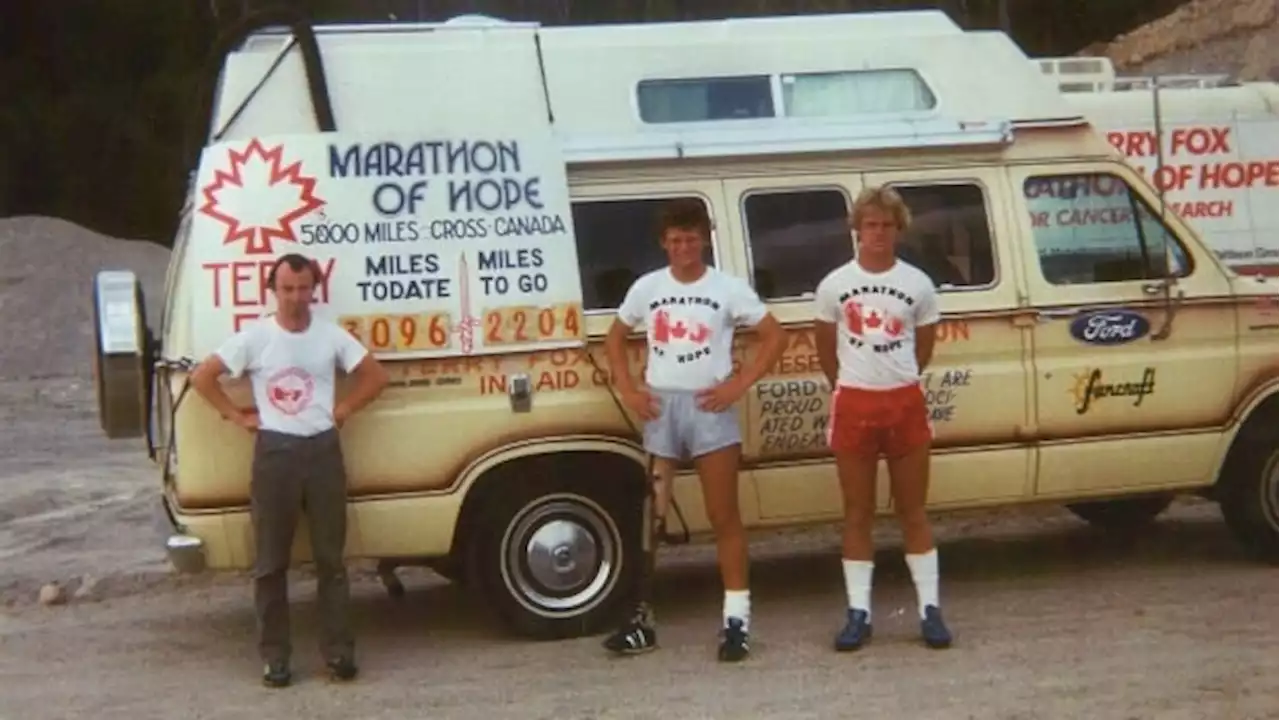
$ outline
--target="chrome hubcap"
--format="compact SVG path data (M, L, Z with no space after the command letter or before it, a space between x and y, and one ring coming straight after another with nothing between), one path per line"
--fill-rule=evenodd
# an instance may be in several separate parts
M532 612L549 617L581 613L603 599L616 579L621 540L618 529L605 511L587 498L574 495L548 497L525 509L514 519L505 535L502 573L504 581L515 598Z

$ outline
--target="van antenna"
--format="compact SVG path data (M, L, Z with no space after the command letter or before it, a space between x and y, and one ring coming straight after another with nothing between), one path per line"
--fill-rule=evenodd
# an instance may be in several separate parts
M1153 75L1153 108L1156 139L1156 168L1153 176L1160 203L1160 213L1162 222L1166 220L1166 183L1160 180L1164 164L1164 149L1160 94L1160 75Z

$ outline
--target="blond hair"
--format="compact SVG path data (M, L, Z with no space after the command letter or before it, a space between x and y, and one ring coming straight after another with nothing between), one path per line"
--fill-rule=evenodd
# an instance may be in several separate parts
M876 187L868 187L862 190L855 201L850 217L850 228L856 231L860 225L868 208L878 209L890 215L894 220L899 230L905 230L911 221L911 211L898 192L889 186L885 185Z

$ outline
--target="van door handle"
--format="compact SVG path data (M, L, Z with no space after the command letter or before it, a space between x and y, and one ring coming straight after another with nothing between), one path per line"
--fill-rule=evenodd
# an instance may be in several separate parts
M1038 318L1049 320L1056 319L1064 319L1071 318L1079 314L1081 310L1077 308L1075 309L1051 310L1041 310L1037 312Z

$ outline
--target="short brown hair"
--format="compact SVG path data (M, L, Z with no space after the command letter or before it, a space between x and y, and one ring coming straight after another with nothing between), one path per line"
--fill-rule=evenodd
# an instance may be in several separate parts
M873 187L868 187L862 190L855 202L850 217L850 228L856 231L864 218L866 209L871 208L876 208L890 215L894 220L899 230L905 230L911 221L911 211L898 192L888 185Z
M710 238L711 222L705 206L701 201L693 198L679 198L665 203L659 218L659 238L664 237L669 229L675 228L697 230L706 238Z

